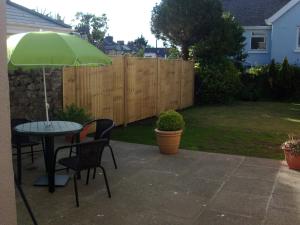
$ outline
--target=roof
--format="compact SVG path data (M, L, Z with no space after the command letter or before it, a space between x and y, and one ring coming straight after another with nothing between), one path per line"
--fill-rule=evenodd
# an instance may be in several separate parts
M123 44L117 43L113 41L113 37L111 36L106 36L104 39L103 43L103 47L105 51L109 51L112 50L119 51L130 52L133 50L128 46Z
M10 1L11 0L7 0L6 9L6 18L8 23L15 23L26 24L30 25L34 24L42 26L53 27L67 28L71 29L72 27L69 25L64 23L64 22L57 20L54 19L30 9Z
M266 24L265 20L271 17L287 4L291 1L289 0L222 0L223 4L224 11L229 11L239 22L243 26L265 26Z
M164 56L168 55L168 49L164 48L145 48L144 54L150 53L155 54L160 57L166 57Z

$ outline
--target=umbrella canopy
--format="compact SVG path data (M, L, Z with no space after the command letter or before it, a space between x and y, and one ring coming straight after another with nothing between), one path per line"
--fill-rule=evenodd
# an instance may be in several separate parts
M29 32L27 33L23 33L10 36L7 40L7 52L9 69L24 68L43 68L43 73L44 89L45 99L46 115L47 121L49 121L48 110L49 106L47 102L47 98L45 78L45 68L52 67L70 66L93 65L104 65L111 64L111 59L94 46L78 37L69 34L52 32Z
M92 65L106 65L111 63L111 59L98 49L84 40L73 35L63 33L49 32L30 32L28 33L23 33L10 36L7 40L7 49L9 64L17 67L21 66L38 67L69 66Z

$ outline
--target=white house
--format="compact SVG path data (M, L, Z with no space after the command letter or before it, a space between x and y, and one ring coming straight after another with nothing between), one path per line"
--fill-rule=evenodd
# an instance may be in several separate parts
M56 20L32 10L20 5L10 1L11 0L6 0L6 19L7 35L9 35L26 32L37 31L43 30L44 31L50 31L68 33L72 32L72 27L60 21Z
M222 0L224 10L230 12L239 22L245 30L244 35L246 39L245 44L245 50L248 55L246 62L251 65L269 64L273 58L277 62L282 62L285 57L287 57L290 63L300 65L300 0Z

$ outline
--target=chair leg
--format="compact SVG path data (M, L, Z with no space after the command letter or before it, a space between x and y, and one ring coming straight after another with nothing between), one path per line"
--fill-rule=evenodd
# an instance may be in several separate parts
M110 150L113 160L115 169L117 169L118 168L116 162L115 158L112 147L110 145L106 145L110 148Z
M69 155L69 159L72 155L72 147L70 147ZM69 174L69 168L66 168L66 170Z
M93 175L93 179L95 179L96 173L96 169L98 168L94 168Z
M74 188L76 200L76 206L79 207L79 200L78 196L77 181L77 174L76 172L73 176L74 184Z
M86 184L87 186L89 182L90 170L89 168L87 171Z
M111 198L111 194L108 182L106 174L104 167L100 166L98 166L102 169L104 177L107 190L109 198Z
M31 144L31 160L33 164L34 162L34 155L33 146Z

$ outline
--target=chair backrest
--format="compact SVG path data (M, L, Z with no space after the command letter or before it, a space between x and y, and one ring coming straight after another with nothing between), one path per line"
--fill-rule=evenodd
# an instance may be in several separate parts
M21 143L26 143L30 141L29 136L23 136L23 135L21 136L17 135L15 131L14 132L14 127L21 124L31 122L30 120L23 118L17 118L15 119L11 119L11 140L12 144L17 144L18 142Z
M115 127L113 120L109 119L97 119L99 120L95 120L96 124L96 131L94 135L94 140L102 139L106 139L109 142L111 134L112 129Z
M79 161L79 165L81 170L90 168L94 168L98 166L101 159L102 153L103 152L106 141L106 140L99 139L94 141L81 143L77 145L77 156Z

